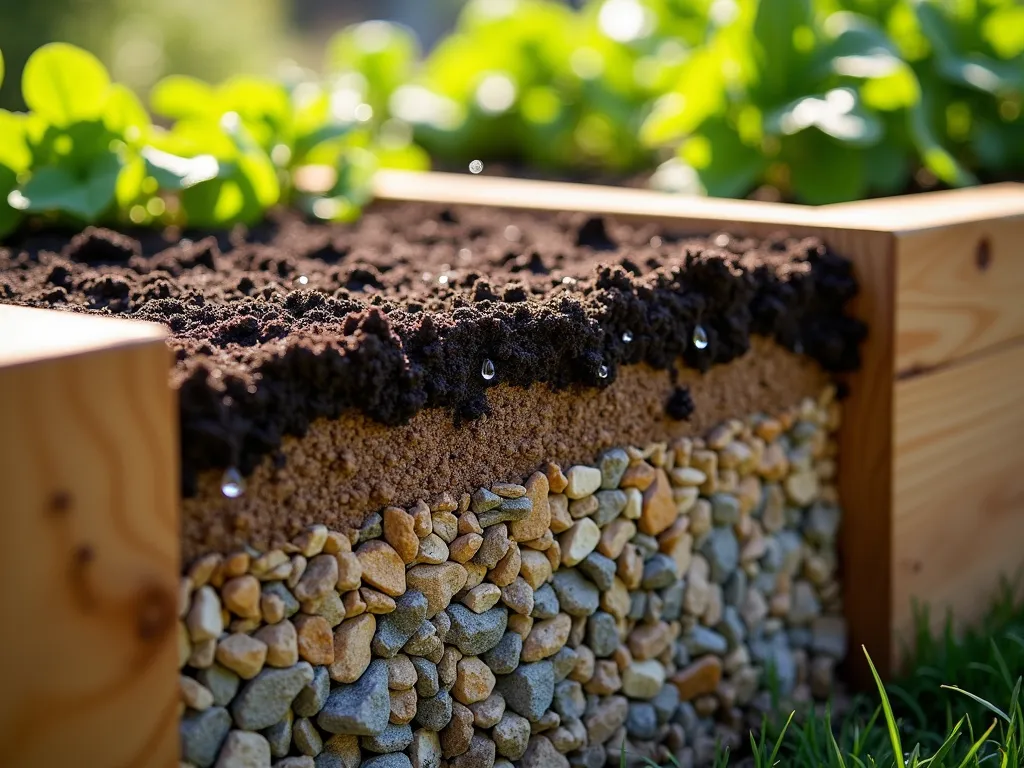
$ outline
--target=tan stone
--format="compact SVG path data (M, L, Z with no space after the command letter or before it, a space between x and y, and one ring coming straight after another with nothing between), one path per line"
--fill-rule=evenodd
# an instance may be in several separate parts
M221 611L221 601L216 591L212 586L204 585L195 591L192 598L192 603L186 618L186 625L189 631L191 641L194 643L206 640L216 640L223 631L225 623Z
M253 566L255 572L259 570L258 566L252 563L252 558L248 552L241 551L229 554L223 561L222 570L222 575L226 580L243 575ZM275 561L275 566L280 564L280 561Z
M261 618L259 603L261 595L261 588L259 580L249 574L232 578L226 581L221 589L221 597L225 606L234 614L243 618Z
M487 574L487 569L485 565L470 561L464 565L467 573L467 578L465 588L470 589L482 583Z
M285 616L285 605L283 600L279 595L272 593L263 593L260 599L260 610L262 619L265 623L272 624L281 621Z
M614 560L618 558L624 546L632 539L636 532L636 525L629 520L620 518L610 522L603 530L597 548L601 554Z
M669 681L676 686L683 701L691 701L700 696L713 693L717 688L722 677L722 661L714 655L705 655L685 668L672 675Z
M676 467L669 473L671 481L677 486L686 487L698 487L702 485L706 482L707 478L706 474L700 470L693 467Z
M517 634L525 641L529 635L533 627L535 622L532 617L513 613L509 615L507 626L508 630Z
M509 525L510 537L516 541L527 541L539 538L549 529L551 516L548 498L549 490L548 478L542 473L536 472L527 480L524 490L532 504L532 510L529 515L521 520L512 521Z
M415 689L410 689L399 691L390 691L390 710L389 721L394 724L399 725L403 725L412 721L416 714L417 710L417 697Z
M552 576L552 569L545 552L527 549L520 552L521 562L520 574L534 590L539 588Z
M368 613L345 621L334 631L334 661L329 668L331 679L341 683L352 683L359 679L371 662L371 643L376 627L376 621L372 614Z
M460 563L466 563L476 554L483 542L483 537L479 534L470 532L458 537L452 541L449 548L450 554L450 558L454 561Z
M195 590L207 584L214 573L222 567L223 556L216 553L212 553L201 557L192 563L188 571L188 576L192 582Z
M601 474L598 468L582 465L577 465L570 468L566 474L568 483L565 489L566 496L570 499L579 499L592 494L601 488Z
M709 598L704 612L701 617L701 621L705 626L714 627L720 623L723 615L724 603L723 594L721 586L713 583L709 585Z
M432 532L433 527L430 507L423 500L419 500L408 510L408 514L414 519L414 531L418 537L422 538Z
M600 506L597 497L592 494L581 499L571 500L569 503L569 514L574 520L591 516L597 512Z
M653 482L644 490L643 507L639 523L639 531L651 535L657 535L666 529L675 521L677 513L668 477L663 469L653 470L655 476Z
M227 636L218 642L216 650L216 660L223 666L233 671L244 679L251 679L257 675L263 667L267 656L267 645L261 641L246 634L237 633Z
M394 657L387 660L388 670L388 685L390 690L407 690L413 687L417 679L417 673L415 667L409 657L406 654L400 653Z
M196 669L203 669L208 668L213 665L217 646L217 640L210 639L198 642L193 644L188 660L188 665Z
M642 492L636 488L625 488L627 502L622 512L622 517L628 520L638 520L642 514L643 496Z
M548 463L545 467L544 471L549 483L550 492L556 494L562 493L565 489L568 483L566 476L562 473L561 468L556 464L552 463Z
M431 517L431 530L426 533L424 537L432 532L438 535L445 543L450 544L455 539L459 532L459 520L452 511L440 511L435 513Z
M560 613L554 617L536 622L524 642L521 657L521 662L529 662L538 661L554 654L567 643L572 625L571 618L566 614Z
M328 528L323 525L312 525L300 534L293 540L293 544L297 547L302 555L307 558L311 558L321 553L326 543L329 532Z
M693 508L689 513L690 523L689 531L693 537L697 538L710 531L712 527L712 508L710 502L705 499L698 499Z
M365 606L366 612L378 615L390 613L395 610L396 606L395 600L388 595L370 588L362 587L359 591L360 597Z
M575 649L577 656L573 669L569 672L569 678L580 683L586 683L594 676L596 659L592 650L587 645L580 645Z
M479 614L488 610L496 604L500 598L501 594L501 589L497 586L493 584L480 584L472 589L462 598L461 602L473 612Z
M571 567L576 565L584 559L596 548L601 536L601 531L595 522L589 518L584 518L575 522L573 526L559 537L559 542L561 549L561 561L564 566Z
M693 551L693 538L688 531L690 520L684 516L679 518L659 536L659 547L660 551L670 556L676 564L678 573L685 573L688 569L692 559Z
M296 633L296 639L298 654L300 658L314 665L328 665L334 662L334 653L333 636L330 625L323 617L300 614L294 618L293 623Z
M819 496L819 478L813 470L806 470L789 475L784 482L786 493L791 502L799 506L808 506Z
M673 501L676 507L677 514L683 515L689 512L697 502L700 493L698 488L689 487L683 488L677 487L673 487L672 492Z
M409 587L423 593L427 600L428 609L427 613L428 619L447 608L455 594L466 586L468 575L467 568L453 561L444 564L432 565L417 565L410 568L406 575Z
M330 531L327 536L322 551L328 554L337 554L343 552L351 552L351 543L348 537L344 534L334 531Z
M339 576L338 562L333 555L325 554L320 554L310 560L302 577L293 590L293 594L300 602L316 600L325 596L337 587Z
M213 694L196 680L183 674L179 679L179 687L182 702L187 706L196 711L204 711L214 704Z
M656 469L645 462L641 461L632 463L627 468L620 482L620 488L636 488L642 492L646 490L656 479Z
M541 537L532 540L521 542L522 545L529 548L540 551L544 551L548 549L554 540L553 534L550 529L547 529Z
M625 546L622 553L617 560L617 574L628 589L633 590L639 588L642 577L643 567L643 560L634 544L629 543Z
M485 663L477 657L465 657L457 663L456 681L451 692L453 697L458 701L467 705L485 700L491 695L496 681L493 673Z
M449 548L442 538L436 534L432 533L419 541L419 550L414 562L418 563L433 564L440 564L446 562L449 558Z
M255 632L254 637L267 645L266 665L278 668L284 668L292 666L298 662L298 655L297 632L291 621L286 619L277 624L264 626Z
M595 662L593 675L584 685L584 689L589 693L601 696L613 694L622 688L622 684L620 674L616 663L609 659L603 659Z
M483 534L483 529L480 525L476 514L468 510L458 518L458 533L462 535L470 533Z
M366 541L359 547L356 554L361 564L363 581L375 587L391 597L396 597L404 594L406 587L406 577L405 564L400 555L386 542L379 540Z
M620 673L634 663L634 659L632 654L627 646L621 644L615 648L611 657L620 671Z
M440 740L443 756L449 758L464 754L469 748L474 733L473 722L473 712L457 701L452 705L452 717L448 725L440 731Z
M359 590L355 590L345 593L343 601L345 617L350 618L366 612L367 608L366 604L363 600Z
M499 587L509 586L521 573L521 552L516 542L511 542L508 550L498 563L488 572L487 577L491 582Z
M403 509L398 507L387 507L382 512L384 538L398 554L404 563L411 563L415 558L419 550L419 538L415 531L415 519Z
M289 555L281 549L274 549L258 557L252 561L248 568L250 572L262 581L277 580L284 578L280 573L279 569L290 563ZM248 563L249 554L242 552L232 556L232 558L239 557L244 558Z
M628 591L621 579L616 576L613 580L611 588L601 593L601 608L616 618L621 619L625 618L629 612L631 604L631 599Z
M548 498L550 519L549 528L555 535L569 529L573 524L573 519L569 511L569 500L564 494L550 494Z

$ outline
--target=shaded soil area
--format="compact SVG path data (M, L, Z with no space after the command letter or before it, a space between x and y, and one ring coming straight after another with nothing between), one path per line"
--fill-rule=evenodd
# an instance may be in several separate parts
M315 421L303 438L285 437L279 463L267 457L249 477L243 497L225 499L220 490L222 472L201 472L198 495L184 500L182 512L185 561L212 551L229 552L246 544L265 550L288 541L309 524L321 523L341 532L360 526L367 516L387 505L409 506L421 499L432 504L444 493L457 496L500 481L520 483L549 460L566 468L577 463L591 463L607 448L633 445L641 449L652 442L701 435L724 421L760 412L774 414L820 393L829 378L811 359L791 353L766 340L755 337L751 351L727 365L717 366L705 374L679 365L674 374L642 364L622 368L615 386L601 389L574 386L556 391L540 385L526 389L503 384L488 390L488 415L457 425L443 409L425 409L400 427L386 427L357 412ZM695 407L687 420L674 419L665 408L676 392L684 392Z
M854 369L865 328L844 309L857 290L850 263L815 240L780 236L761 241L716 235L709 239L674 239L654 228L571 214L543 214L476 207L391 204L374 206L355 226L312 224L285 212L257 228L226 233L129 232L89 229L80 233L24 232L0 250L0 301L110 314L162 323L170 329L177 361L172 380L180 391L185 494L194 493L200 470L236 466L246 475L278 450L284 435L304 435L314 421L355 411L382 425L401 426L425 408L440 408L455 427L489 413L488 390L494 386L604 389L613 385L625 365L641 363L668 371L681 359L689 369L704 371L744 355L756 334L808 356L830 372ZM677 399L671 411L683 415L687 404Z

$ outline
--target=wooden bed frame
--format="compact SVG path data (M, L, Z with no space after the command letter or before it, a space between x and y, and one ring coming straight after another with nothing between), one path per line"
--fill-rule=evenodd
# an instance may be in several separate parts
M929 604L936 623L950 610L958 623L970 623L983 612L1002 575L1012 576L1024 563L1024 264L1024 185L1012 184L818 207L672 196L651 191L434 173L381 172L376 178L376 198L587 212L658 221L679 231L765 235L782 230L820 237L854 262L862 288L854 310L871 326L861 370L851 377L841 437L842 575L854 682L865 680L859 645L866 647L884 674L892 673L913 627L912 598ZM170 362L162 328L142 323L0 305L0 555L0 603L8 613L0 653L4 683L0 701L0 751L8 765L176 766L178 757L177 595L179 581L177 412L167 373Z

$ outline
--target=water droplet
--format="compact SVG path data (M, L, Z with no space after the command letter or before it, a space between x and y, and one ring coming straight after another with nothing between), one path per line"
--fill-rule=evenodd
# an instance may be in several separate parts
M652 236L649 242L650 246L656 248L660 247L663 243L662 237L658 236Z
M521 238L521 231L516 225L508 225L503 232L506 239L512 242L518 242Z
M715 236L714 240L714 244L720 248L724 248L728 246L730 242L730 238L728 234L722 233Z
M232 466L224 472L221 482L221 489L222 493L226 498L233 499L242 496L245 490L245 482L238 470Z
M693 345L698 349L702 350L708 347L708 337L706 332L702 325L698 324L694 330L692 338Z
M297 279L297 283L303 286L308 284L309 280L308 276L304 275L300 275Z
M603 364L598 368L598 374L599 378L604 379L608 377L609 373L609 369L607 365Z
M443 284L447 284L449 280L449 276L445 274L443 274L438 277L438 282L443 285Z
M493 379L496 373L494 363L489 359L484 359L481 369L481 375L483 379L489 381Z
M631 331L627 330L622 334L622 341L627 344L631 343L634 337Z
M472 255L472 251L468 248L461 248L458 253L459 259L465 261L471 259Z
M572 285L576 283L576 279L570 276L564 276L561 281L563 285Z
M470 172L474 174L478 174L482 172L483 168L483 163L479 160L473 160L469 165Z

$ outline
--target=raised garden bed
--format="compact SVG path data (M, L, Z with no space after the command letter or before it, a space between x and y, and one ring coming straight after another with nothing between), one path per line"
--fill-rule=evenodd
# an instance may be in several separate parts
M1024 191L1014 185L820 208L671 197L650 192L467 177L381 173L376 206L354 227L310 227L296 220L189 243L97 233L68 240L32 237L4 256L5 302L83 306L169 323L176 363L169 388L164 335L151 325L0 305L0 420L11 428L0 449L0 483L10 488L4 597L21 615L49 607L5 656L13 659L4 751L13 766L53 762L59 749L81 764L175 764L205 765L266 743L276 759L324 750L316 763L386 765L395 746L425 766L438 749L451 766L489 764L491 751L520 765L615 762L625 727L632 752L705 756L716 735L733 740L763 710L770 668L785 696L826 697L847 649L864 644L884 672L895 662L914 596L969 621L998 576L1020 565L1021 395L1024 269L1012 257L1024 229ZM423 312L436 313L436 335L416 322ZM39 680L58 657L62 674ZM58 735L49 701L62 709Z

